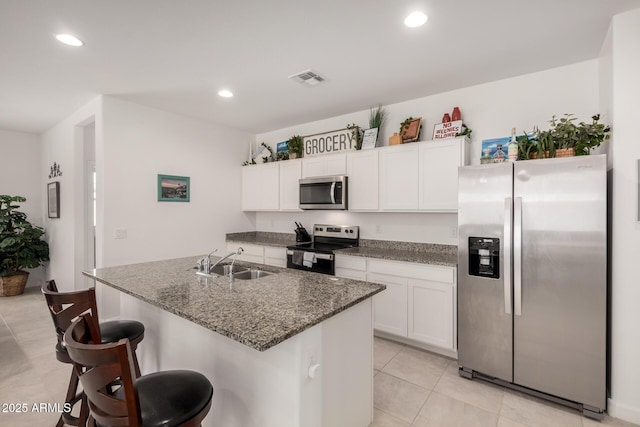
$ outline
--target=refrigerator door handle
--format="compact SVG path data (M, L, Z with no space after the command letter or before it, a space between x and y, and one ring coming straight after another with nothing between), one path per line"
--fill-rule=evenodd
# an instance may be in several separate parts
M513 240L513 267L514 297L514 313L517 317L522 315L522 198L517 196L514 200L514 207Z
M505 314L510 315L512 314L511 305L511 255L512 229L513 213L512 200L510 197L505 198L504 211L504 217L503 250L503 255L504 273L503 277L504 287L504 294Z

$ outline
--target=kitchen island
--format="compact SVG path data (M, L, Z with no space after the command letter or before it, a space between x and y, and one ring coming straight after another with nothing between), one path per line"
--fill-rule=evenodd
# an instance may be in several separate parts
M237 262L236 267L259 268L274 274L254 280L235 280L231 285L228 277L205 278L196 275L194 268L197 257L191 257L93 270L83 273L97 281L102 319L116 317L139 320L145 324L145 338L138 348L138 356L143 374L167 369L191 369L205 374L212 382L215 390L212 409L202 426L275 426L280 427L293 426L368 426L372 419L373 404L372 315L372 296L383 290L385 286L301 271Z

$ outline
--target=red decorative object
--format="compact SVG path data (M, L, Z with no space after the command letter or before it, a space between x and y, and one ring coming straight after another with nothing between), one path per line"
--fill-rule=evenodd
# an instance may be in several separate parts
M454 121L461 120L461 114L460 110L456 105L456 108L455 106L451 115L451 120Z
M449 114L450 113L445 113L442 119L442 123L451 122L451 118Z

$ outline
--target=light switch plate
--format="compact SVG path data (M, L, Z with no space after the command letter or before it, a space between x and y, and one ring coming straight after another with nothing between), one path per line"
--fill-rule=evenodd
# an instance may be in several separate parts
M126 239L127 237L127 229L121 228L117 228L119 229L115 229L115 239Z

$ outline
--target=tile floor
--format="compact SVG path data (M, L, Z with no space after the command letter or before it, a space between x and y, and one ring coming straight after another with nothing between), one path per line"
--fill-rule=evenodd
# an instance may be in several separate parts
M583 418L575 411L478 381L469 381L458 376L456 363L450 359L390 341L376 338L374 344L374 359L375 363L374 392L375 418L371 427L432 426L458 426L462 427L481 426L513 427L526 426L591 427L600 425L615 426L634 426L608 416L602 424ZM62 402L71 368L55 360L54 347L56 342L50 317L39 289L28 288L22 296L0 299L0 405L27 401L29 409L26 413L4 412L0 409L0 426L23 427L55 426L59 414L52 412L32 412L33 403Z

